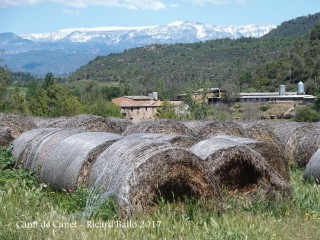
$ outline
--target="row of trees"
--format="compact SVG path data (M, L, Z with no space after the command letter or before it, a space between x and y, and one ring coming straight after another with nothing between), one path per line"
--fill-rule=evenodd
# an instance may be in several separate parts
M4 68L0 68L0 79L1 83L0 92L0 111L5 112L11 112L29 114L36 116L52 117L63 116L71 116L83 113L87 113L104 116L120 116L120 111L119 107L112 103L109 98L111 94L104 96L103 91L98 91L92 87L85 86L83 90L75 91L71 91L64 86L56 82L53 74L49 73L46 75L44 81L41 82L34 80L26 85L26 92L22 92L20 87L9 88L10 76L8 71Z

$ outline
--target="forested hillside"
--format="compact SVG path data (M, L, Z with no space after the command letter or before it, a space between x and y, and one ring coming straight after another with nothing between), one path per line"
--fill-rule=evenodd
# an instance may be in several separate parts
M151 90L157 90L161 92L162 97L172 97L176 94L181 93L186 85L192 82L209 81L216 87L223 87L232 90L237 90L240 86L239 80L253 75L255 69L266 64L270 61L279 58L289 52L293 45L294 39L286 39L266 40L250 38L243 38L236 40L227 39L189 44L159 45L154 45L128 50L121 54L115 54L104 57L98 57L81 68L69 77L71 81L83 79L91 79L99 81L116 82L128 84L133 94L144 92Z
M307 91L312 94L317 86L317 78L319 74L320 58L320 51L318 35L320 31L317 23L320 18L320 13L305 17L301 17L281 24L272 35L258 39L254 38L243 38L235 40L226 39L195 43L194 44L152 45L128 50L123 53L98 57L79 69L69 77L70 82L84 79L91 80L120 83L126 86L130 94L143 94L148 91L154 90L159 91L162 98L173 98L178 94L184 91L185 87L193 83L208 81L215 87L221 87L231 91L276 91L279 84L286 84L288 90L295 90L295 84L301 80L306 82Z
M271 38L288 37L292 37L303 36L307 38L309 37L310 32L314 25L315 25L320 22L320 13L316 13L316 14L306 16L302 16L288 21L283 22L281 25L274 29L264 36L262 37L265 38Z

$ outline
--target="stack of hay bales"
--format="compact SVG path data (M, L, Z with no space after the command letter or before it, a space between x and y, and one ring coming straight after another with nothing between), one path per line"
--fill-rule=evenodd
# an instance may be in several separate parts
M250 146L259 144L252 140L242 140L230 136L226 137L217 136L209 139L204 140L191 147L191 151L205 161L209 168L227 190L230 194L239 193L249 193L254 191L259 187L263 187L267 191L272 190L279 191L285 195L290 194L291 190L290 186L286 180L277 172L281 170L277 166L273 166L259 153L251 148Z
M138 122L129 126L128 127L124 133L124 135L128 135L138 133L154 133L171 134L184 135L191 136L193 135L192 131L180 122L171 120L157 120L155 121L144 121Z
M93 190L97 189L105 191L100 198L112 196L116 197L122 210L131 212L133 210L144 210L153 204L160 196L169 201L173 198L172 191L176 197L193 196L201 200L220 199L220 188L214 177L201 160L185 148L178 147L184 140L189 141L188 136L182 136L162 134L136 134L125 137L116 134L100 132L83 132L79 129L43 128L45 129L34 129L21 135L14 143L13 154L17 159L16 166L27 168L39 174L39 180L47 184L54 189L73 189L79 184L90 185Z
M315 152L306 166L303 177L304 180L314 180L320 183L320 148L319 150Z
M132 124L130 121L118 118L106 118L88 114L90 115L79 115L72 117L62 117L51 119L39 118L35 118L34 122L35 121L39 127L54 128L77 128L82 129L87 131L106 132L113 133L122 134L128 126Z
M19 137L22 133L31 129L35 128L35 126L33 122L28 117L24 116L8 114L1 113L0 116L0 129L4 130L8 130L13 138L15 138Z
M76 133L60 140L50 151L44 159L40 175L40 181L46 183L54 189L74 189L78 184L87 185L88 183L88 177L91 167L95 160L108 146L122 138L122 136L117 134L100 132L82 132L80 133Z
M100 155L92 167L92 170L89 176L89 181L92 189L98 189L103 192L102 197L109 197L114 196L117 200L121 209L127 212L137 211L142 211L153 205L160 196L169 201L176 197L192 196L202 200L219 199L220 195L219 186L211 172L207 168L205 164L196 156L186 149L177 147L167 142L159 141L152 141L145 139L139 139L125 138L114 143Z

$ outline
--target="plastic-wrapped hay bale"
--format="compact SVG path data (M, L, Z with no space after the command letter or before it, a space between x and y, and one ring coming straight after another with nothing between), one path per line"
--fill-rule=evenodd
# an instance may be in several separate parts
M138 133L156 133L169 134L186 135L191 136L193 135L192 131L185 126L180 122L171 120L157 120L155 121L143 121L133 124L128 127L124 133L124 135L128 135Z
M72 128L77 128L82 129L87 131L106 132L115 133L119 134L123 133L128 126L132 124L129 120L120 119L114 118L106 118L98 116L92 115L76 115L78 116L70 117L61 117L56 119L52 119L50 124L46 127Z
M0 128L4 129L8 129L13 137L16 138L22 134L22 133L31 129L35 128L35 126L33 122L27 117L18 115L6 114L0 114Z
M118 134L99 132L84 132L82 133L78 133L63 139L50 151L44 160L41 171L40 180L55 189L73 189L79 184L88 185L88 175L92 164L99 155L110 145L116 141L124 137Z
M11 134L10 130L6 129L0 129L0 146L5 146L11 143L12 140L14 139L12 135Z
M221 135L223 136L218 136L214 138L217 139L225 139L241 144L245 145L249 147L260 154L266 160L284 179L288 181L290 180L290 175L288 163L286 162L282 152L281 149L274 145L267 142L258 141L254 139L231 136Z
M304 180L316 180L319 184L320 182L320 149L313 154L313 155L306 166L303 177Z
M291 190L290 186L270 164L258 153L249 147L230 140L217 137L219 138L212 138L204 140L191 147L189 150L204 160L208 167L230 194L243 193L249 193L255 191L259 186L267 190L266 193L271 189L279 192L285 195L291 194Z
M310 132L301 138L295 150L294 151L294 157L295 161L299 167L305 167L308 163L311 158L314 154L316 152L317 152L320 147L320 129L318 129Z
M201 128L196 131L199 132L198 137L203 140L206 139L219 135L232 135L236 136L245 137L246 133L244 129L238 124L232 121L221 121L215 122L213 121L198 127Z
M55 129L46 129L36 136L27 144L22 158L19 159L19 162L16 162L16 166L18 167L22 166L39 174L40 174L43 162L47 156L48 153L61 141L65 138L77 133L82 132L82 130L78 129L63 129L57 128ZM16 144L15 142L14 148Z
M167 134L153 133L137 133L139 134L135 134L127 135L126 138L147 140L154 141L160 141L169 142L177 146L182 147L188 148L190 147L199 141L199 139L192 137L184 135Z
M29 155L31 150L38 145L38 142L41 142L44 135L58 130L54 128L41 128L39 129L33 129L29 131L25 132L18 138L14 140L12 153L13 155L16 159L15 167L16 167L20 168L25 166L24 165L28 156Z
M121 210L128 213L136 210L142 211L153 205L155 200L161 196L166 200L171 201L173 197L180 198L193 196L201 200L211 200L220 198L220 194L219 187L211 173L200 159L186 149L177 147L167 142L125 138L114 143L102 153L93 165L89 177L89 183L91 187L92 199L96 199L97 192L102 192L100 199L104 199L110 197L115 197ZM99 201L90 203L90 198L88 206L93 208Z

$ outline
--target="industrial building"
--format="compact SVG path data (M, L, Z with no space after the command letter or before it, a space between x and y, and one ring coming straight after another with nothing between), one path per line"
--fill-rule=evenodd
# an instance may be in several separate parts
M239 93L239 96L240 102L295 102L301 104L305 104L314 102L314 96L312 95L305 94L304 85L301 81L297 84L297 92L286 92L286 90L285 85L280 85L279 87L279 91L277 92L267 92L245 93Z

